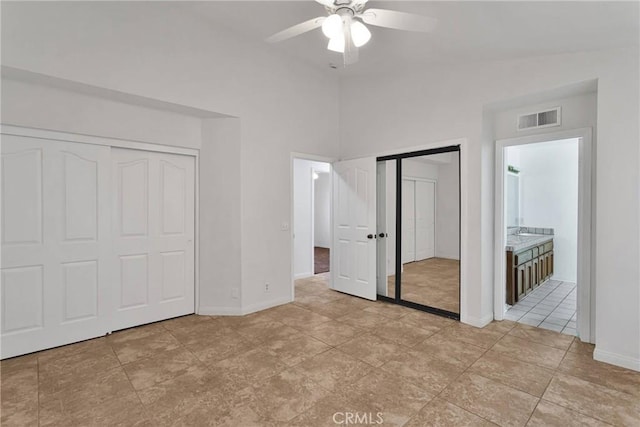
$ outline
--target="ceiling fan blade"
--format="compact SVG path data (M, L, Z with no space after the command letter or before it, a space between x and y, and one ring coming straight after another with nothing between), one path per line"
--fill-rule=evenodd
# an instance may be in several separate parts
M273 35L265 40L270 43L274 43L282 41L299 35L304 33L315 29L321 26L326 17L322 16L323 17L317 17L293 26L288 28Z
M333 7L334 5L334 1L332 0L314 0L318 3L326 7Z
M428 32L433 30L437 23L436 19L420 15L410 13L381 9L367 9L358 16L366 23L372 25L401 30L421 32Z
M344 27L343 27L345 42L343 57L344 66L353 64L358 61L359 57L359 48L355 44L352 37L351 32L351 28L352 20L349 16L344 22Z

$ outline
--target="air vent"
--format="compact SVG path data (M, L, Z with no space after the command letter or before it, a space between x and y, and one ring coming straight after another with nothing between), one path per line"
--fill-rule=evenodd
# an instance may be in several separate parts
M547 111L526 114L518 116L517 129L519 130L557 126L561 124L561 107L557 107Z

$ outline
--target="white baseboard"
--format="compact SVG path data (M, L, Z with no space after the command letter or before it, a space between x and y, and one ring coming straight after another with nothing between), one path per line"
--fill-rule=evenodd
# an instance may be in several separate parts
M200 307L196 314L201 315L220 315L237 316L242 315L241 307L235 307L213 306L206 307Z
M201 307L196 314L203 315L240 316L250 314L256 312L291 302L293 302L289 296L261 302L242 307L224 307L222 306L216 307L217 306Z
M304 272L306 273L301 273L294 275L294 280L308 278L313 276L315 275L311 272Z
M486 326L493 321L493 313L489 313L481 318L471 316L467 316L461 317L461 322L475 327L482 328Z
M596 346L594 353L594 358L595 360L607 363L618 366L637 371L640 371L640 359L634 358L627 356L618 354L604 350L598 349Z
M249 314L270 308L285 304L292 302L292 299L289 297L278 298L273 300L265 301L260 302L243 307L242 312L243 315Z

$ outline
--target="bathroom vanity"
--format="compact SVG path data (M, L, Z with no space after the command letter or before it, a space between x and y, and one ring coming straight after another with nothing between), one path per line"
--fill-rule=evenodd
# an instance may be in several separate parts
M530 292L548 279L553 273L553 235L551 229L532 229L537 232L532 232L528 229L521 229L516 233L507 235L506 257L506 303L512 305L519 301Z

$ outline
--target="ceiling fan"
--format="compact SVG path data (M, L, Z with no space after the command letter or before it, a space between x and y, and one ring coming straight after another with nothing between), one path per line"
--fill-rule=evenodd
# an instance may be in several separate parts
M355 63L358 59L358 48L367 43L371 37L371 33L364 23L371 25L401 30L421 32L431 31L436 25L436 19L420 15L390 10L370 8L365 10L365 6L368 0L314 0L325 7L328 15L314 18L288 28L273 35L265 40L274 43L282 41L321 27L324 34L329 40L327 48L333 52L343 53L344 66Z

